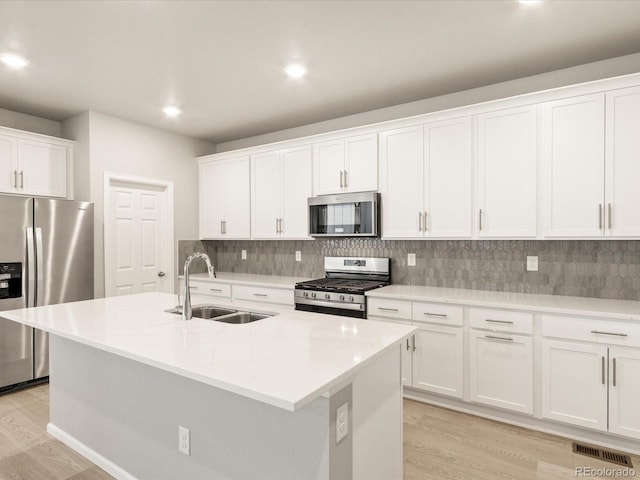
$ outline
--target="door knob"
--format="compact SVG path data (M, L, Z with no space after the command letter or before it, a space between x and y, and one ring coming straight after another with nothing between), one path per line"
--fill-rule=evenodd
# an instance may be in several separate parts
M157 277L164 277L166 275L165 272L160 271L157 275L159 276Z

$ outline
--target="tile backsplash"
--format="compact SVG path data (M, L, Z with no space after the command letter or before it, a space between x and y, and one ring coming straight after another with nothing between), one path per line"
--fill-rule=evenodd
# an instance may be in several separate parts
M359 238L341 238L301 241L179 241L179 273L188 254L200 250L208 253L217 270L222 271L293 276L316 278L323 276L323 257L328 256L367 256L392 258L392 283L500 291L534 293L628 300L640 300L640 241L557 240L549 241L527 240L459 241L408 241ZM539 271L526 272L526 257L531 255L539 257ZM414 268L407 265L407 253L416 253L417 264ZM193 272L205 272L204 263L197 262L192 265ZM302 262L295 262L295 251L302 251ZM241 250L247 250L247 260L241 260Z

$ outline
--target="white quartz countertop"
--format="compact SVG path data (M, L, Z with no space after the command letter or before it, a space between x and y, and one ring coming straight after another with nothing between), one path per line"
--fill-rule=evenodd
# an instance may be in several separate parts
M269 404L291 411L299 409L319 396L345 384L356 373L388 349L398 345L416 329L410 326L291 310L270 305L263 308L252 305L249 310L273 312L275 316L247 324L237 325L195 318L184 322L179 315L163 312L175 306L176 295L162 293L147 293L1 312L1 316L48 332L53 334ZM193 305L204 303L241 307L243 305L192 295Z
M190 274L190 280L205 281L216 283L230 283L242 285L265 286L270 286L280 288L289 288L293 290L296 283L309 280L311 278L303 277L268 275L228 272L216 272L216 278L210 279L207 273L202 273ZM180 275L179 278L183 279L185 275Z
M555 313L589 316L608 317L613 319L640 320L640 302L630 301L563 296L462 289L404 285L390 285L365 293L369 298L396 299L447 303L494 308L511 308L538 312Z

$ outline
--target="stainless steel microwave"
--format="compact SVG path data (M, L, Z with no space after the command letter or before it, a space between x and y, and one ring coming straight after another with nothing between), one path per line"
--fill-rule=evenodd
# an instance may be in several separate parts
M308 199L309 211L309 234L314 237L331 236L368 236L372 237L378 236L379 216L379 192L359 192L357 193L350 193L316 196Z

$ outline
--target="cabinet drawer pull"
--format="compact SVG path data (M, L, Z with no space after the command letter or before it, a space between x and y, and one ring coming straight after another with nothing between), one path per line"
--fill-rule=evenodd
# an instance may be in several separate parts
M340 188L343 188L344 187L343 180L343 172L341 169L340 174Z
M423 230L422 221L422 212L419 212L419 231L421 231Z
M222 289L212 288L208 289L213 292L222 292Z
M601 358L601 379L602 385L605 385L605 358L603 355Z
M253 293L253 296L258 297L265 297L265 298L269 296L266 294L257 293Z
M513 342L514 340L514 339L510 337L506 337L490 335L485 335L485 338L493 340L497 340Z
M598 228L601 229L602 229L602 204L599 204L598 207Z
M347 188L348 186L348 176L347 178L348 173L347 170L344 170L344 188Z
M417 349L416 344L416 338L415 333L412 337L412 346L414 353Z
M616 387L616 360L614 357L612 361L613 365L613 386Z
M626 337L629 335L625 333L607 332L605 331L591 330L591 333L594 334L608 335L613 336Z
M24 173L21 169L20 173L20 177L21 179L20 184L20 188L23 189L24 187Z
M18 189L17 182L17 170L14 170L14 188Z
M612 205L610 202L608 205L608 227L610 231L612 228Z
M482 209L479 209L479 231L482 231Z
M378 307L378 310L383 311L397 312L400 311L396 308Z
M410 348L409 344L409 340L407 337L406 342L406 350L408 351Z
M513 325L515 323L512 321L497 320L491 319L485 319L486 322L491 323L496 323L509 325Z
M446 314L440 314L436 313L424 312L424 315L427 316L442 318L447 318L448 315Z
M428 226L427 213L425 210L424 215L424 231L427 232L428 230Z

